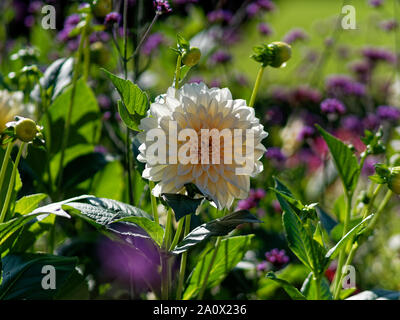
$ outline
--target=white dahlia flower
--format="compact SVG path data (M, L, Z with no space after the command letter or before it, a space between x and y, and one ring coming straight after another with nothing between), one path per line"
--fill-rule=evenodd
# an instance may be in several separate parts
M233 99L229 89L209 88L203 83L186 84L180 89L169 88L167 93L150 106L150 116L141 120L139 128L144 131L137 135L141 143L139 150L138 160L146 164L142 177L158 183L153 190L154 196L159 196L163 193L181 193L185 191L185 184L193 184L220 209L231 206L235 199L245 199L248 195L250 184L250 178L255 176L263 170L263 165L259 160L267 149L260 143L268 134L255 116L254 109L246 105L246 101L241 99ZM156 142L161 142L155 138L148 138L155 129L165 134L166 148L157 149L157 154L152 150L154 154L150 153ZM224 138L213 138L211 131L219 132ZM188 161L182 161L182 153L186 156L189 152ZM235 161L239 156L243 156L242 161ZM181 135L183 129L190 133ZM202 133L209 130L210 136ZM175 130L171 123L176 123ZM228 134L223 136L222 132Z

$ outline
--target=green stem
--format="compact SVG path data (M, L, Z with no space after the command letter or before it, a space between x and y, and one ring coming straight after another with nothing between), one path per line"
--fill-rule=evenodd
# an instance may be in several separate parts
M10 157L11 151L12 151L13 143L14 142L10 141L7 146L6 152L3 160L1 169L0 174L0 191L2 188L3 184L5 175Z
M18 167L22 153L23 149L24 149L25 143L22 143L19 150L13 167L12 174L10 179L8 188L5 200L0 216L0 224L4 221L6 213L8 209L12 193L13 193L16 176L18 169Z
M316 283L317 291L316 300L321 300L321 284L322 278L320 274L316 279Z
M356 250L358 246L357 243L353 243L353 244L349 252L349 254L346 260L346 261L342 267L342 268L351 264L352 260L354 257ZM335 288L334 299L337 300L340 298L340 294L342 283L344 276L344 274L341 269L340 276L338 279L338 285L336 289Z
M158 215L157 204L156 197L152 194L152 190L153 190L155 185L153 181L149 181L149 185L150 193L151 202L152 212L154 220L158 225L159 223L159 219Z
M346 247L348 246L344 246L341 250L339 254L339 257L338 264L335 276L334 289L335 287L334 293L335 291L335 297L339 295L340 293L340 284L339 279L341 278L342 270L346 252ZM345 217L343 230L342 237L346 235L348 231L349 224L351 212L352 194L346 193L347 202L346 211L346 215Z
M258 72L256 80L252 93L249 104L249 107L253 107L255 102L257 93L259 89L264 71L265 67L261 66Z
M175 75L175 81L174 86L177 91L179 88L179 84L181 72L181 65L182 57L179 53L177 60Z
M181 235L183 228L184 220L185 219L181 218L178 223L177 229L171 245L169 250L172 251L176 246L177 245Z
M73 110L75 99L76 89L79 76L79 71L81 63L81 59L84 45L86 40L87 33L87 29L90 21L90 15L88 14L86 18L86 24L82 32L80 41L76 60L74 66L72 84L70 100L67 117L64 128L64 132L61 149L59 168L59 173L57 185L57 189L60 190L62 180L65 152L68 143L70 127L71 123Z
M183 286L187 262L187 251L186 251L182 253L179 276L178 288L177 290L176 299L181 299L182 294L183 290ZM185 219L185 223L184 238L190 231L191 215L186 215Z
M379 218L383 211L393 194L394 193L390 190L388 190L385 196L385 197L380 204L380 205L377 210L377 211L373 217L368 227L366 228L365 233L367 234L373 230Z
M208 279L215 261L222 238L223 237L217 237L216 243L215 244L215 248L209 265L205 276L204 281L201 288L199 293L198 300L204 299L203 298L204 294L207 287Z

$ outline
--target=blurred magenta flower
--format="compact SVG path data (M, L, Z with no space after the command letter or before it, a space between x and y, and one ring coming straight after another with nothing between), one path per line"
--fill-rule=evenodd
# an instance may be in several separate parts
M392 121L394 122L399 120L400 118L400 109L396 108L392 106L388 106L382 105L377 108L377 113L378 117L382 120Z
M152 54L164 41L164 38L162 34L158 32L151 34L147 39L143 45L141 50L143 54L148 55Z
M265 253L266 261L272 264L275 268L280 269L286 264L288 263L290 259L289 258L286 254L285 250L284 249L280 250L276 248L275 248L270 251Z
M308 39L308 35L307 34L303 29L299 28L295 28L291 30L283 37L283 41L289 44L292 44L299 41L303 41Z
M321 111L328 114L343 114L346 112L346 108L343 103L339 100L334 98L328 98L321 102L320 108L321 106Z
M267 36L271 35L272 34L272 30L270 26L266 23L264 22L262 22L258 24L258 30L262 35Z
M111 13L107 14L104 20L104 24L109 26L115 24L119 24L121 19L121 15L117 12L109 12Z

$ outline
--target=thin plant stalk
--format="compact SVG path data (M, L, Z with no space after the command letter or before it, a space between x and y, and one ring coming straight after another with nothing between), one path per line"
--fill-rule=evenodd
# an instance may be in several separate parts
M11 176L9 183L7 192L5 200L0 216L0 224L4 221L7 210L8 210L9 204L14 188L16 177L18 167L22 153L23 150L25 146L25 143L22 143L19 150L15 161L14 164Z
M87 30L91 17L89 13L86 18L86 23L83 29L78 49L77 57L74 66L72 85L70 100L67 117L64 128L64 132L61 149L59 168L59 176L57 184L58 188L56 189L60 190L62 180L65 152L68 143L70 127L75 99L76 89L79 76L79 71L81 63L81 59L87 35Z
M218 236L215 245L215 247L211 260L204 278L204 280L198 296L198 300L204 299L203 298L204 294L207 287L208 279L215 261L219 248L221 243L222 237Z
M10 141L7 146L6 152L3 160L1 169L0 174L0 191L2 188L6 171L11 153L13 145L13 143L14 142Z
M182 253L179 276L178 288L177 290L176 299L181 299L182 294L183 290L183 285L185 276L187 261L187 251L186 251ZM190 230L191 216L192 215L186 215L185 219L185 223L184 238L188 234Z
M169 250L172 251L176 246L177 245L181 235L183 228L184 220L185 219L181 218L178 223L177 229L174 237Z
M262 79L262 78L264 71L265 67L261 66L258 72L256 80L252 93L249 104L249 107L253 107L256 99L257 93L259 89Z
M159 218L158 214L157 205L156 197L152 194L152 190L154 189L155 185L153 181L149 181L150 196L151 202L152 212L154 220L158 225L159 223Z

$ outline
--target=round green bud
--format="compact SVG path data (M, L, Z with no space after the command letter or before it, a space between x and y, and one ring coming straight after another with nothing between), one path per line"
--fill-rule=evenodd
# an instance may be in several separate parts
M15 129L15 132L18 139L24 142L29 142L33 141L39 131L35 121L31 120L32 119L23 118L17 122Z
M276 41L278 42L273 42L267 46L271 49L272 49L272 57L271 61L269 65L273 67L278 68L282 66L283 64L291 58L291 54L292 50L290 45L284 42L282 42Z
M390 190L397 194L400 194L400 166L395 166L397 167L392 167L390 170L390 175L388 179L388 186Z
M188 66L191 67L195 66L200 60L201 56L201 52L199 48L195 47L193 47L188 51L183 54L182 60L183 64Z

